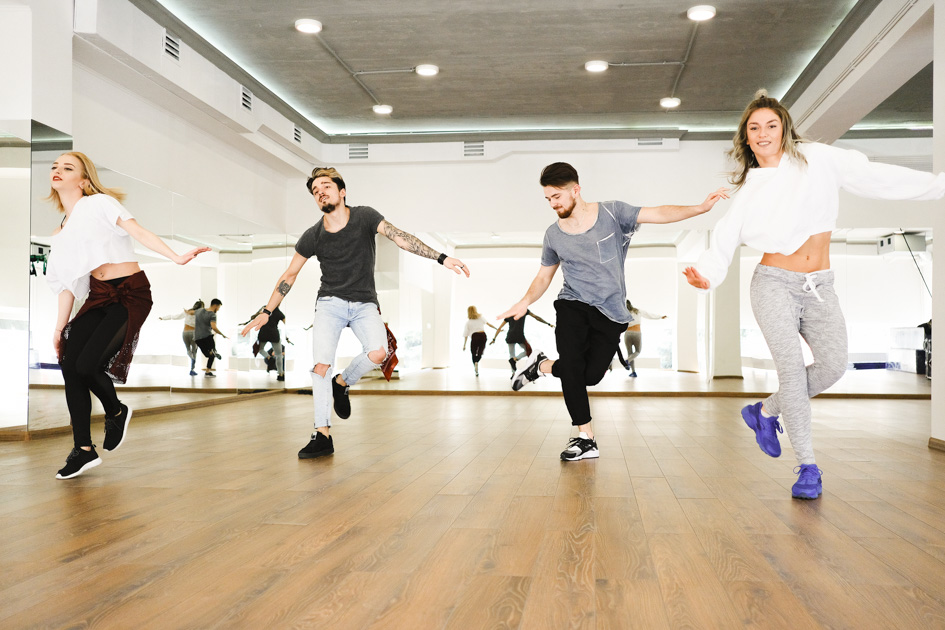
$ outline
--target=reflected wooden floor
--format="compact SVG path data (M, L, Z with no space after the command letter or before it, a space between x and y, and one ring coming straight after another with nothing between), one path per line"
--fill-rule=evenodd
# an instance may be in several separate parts
M792 452L774 460L761 453L737 412L749 399L594 397L592 407L602 458L562 464L557 457L571 431L561 398L537 396L356 396L352 418L335 422L336 455L327 459L297 460L311 428L311 397L283 395L135 420L126 443L115 453L102 453L105 464L70 482L53 479L72 443L67 436L0 445L0 626L130 628L539 628L945 628L945 453L927 450L929 401L814 400L814 437L826 492L817 502L791 500Z

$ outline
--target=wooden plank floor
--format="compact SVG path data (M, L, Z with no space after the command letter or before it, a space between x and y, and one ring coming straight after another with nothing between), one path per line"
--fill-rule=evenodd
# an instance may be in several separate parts
M141 418L120 450L102 454L105 463L73 481L53 479L72 443L66 436L0 446L0 628L340 628L351 629L598 628L945 628L945 454L927 449L929 401L816 400L814 436L826 494L818 501L791 500L793 453L772 460L760 452L737 412L748 400L717 398L592 398L601 459L563 464L557 457L571 432L562 400L548 397L353 396L354 414L335 426L336 455L316 461L295 458L310 432L311 397L287 395Z

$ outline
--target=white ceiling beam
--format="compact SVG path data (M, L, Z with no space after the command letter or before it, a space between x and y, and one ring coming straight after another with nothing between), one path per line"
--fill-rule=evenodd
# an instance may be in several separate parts
M933 29L932 0L883 0L796 100L790 111L800 133L807 138L828 143L836 140L933 60Z

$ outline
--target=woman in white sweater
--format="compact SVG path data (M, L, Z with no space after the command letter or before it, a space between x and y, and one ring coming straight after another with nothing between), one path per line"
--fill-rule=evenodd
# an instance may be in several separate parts
M822 492L822 471L816 466L811 435L811 399L835 383L844 373L848 360L845 322L833 286L834 275L830 269L829 252L831 233L836 226L840 188L859 196L892 200L935 200L945 195L945 174L934 175L870 161L862 153L801 140L786 109L762 89L743 113L730 154L738 167L731 180L738 192L730 209L712 232L710 247L693 266L684 271L688 283L699 289L712 289L723 281L736 248L743 243L765 253L751 280L751 307L771 352L779 379L779 390L763 401L743 408L742 415L764 453L777 458L781 450L776 432L783 432L778 416L782 417L797 458L799 478L792 488L793 498L816 499ZM798 333L807 342L815 362L805 368Z

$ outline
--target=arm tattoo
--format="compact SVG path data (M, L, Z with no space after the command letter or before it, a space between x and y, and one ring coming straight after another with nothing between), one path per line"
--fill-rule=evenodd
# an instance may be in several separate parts
M287 281L283 281L277 286L277 290L283 297L287 295L291 288L291 286Z
M386 237L404 250L422 257L433 259L437 259L439 254L416 237L397 228L388 222L385 222L384 232ZM398 236L401 242L396 241Z

